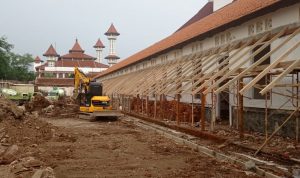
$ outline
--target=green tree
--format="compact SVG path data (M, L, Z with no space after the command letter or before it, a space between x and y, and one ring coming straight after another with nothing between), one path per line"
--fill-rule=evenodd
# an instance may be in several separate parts
M13 46L6 41L6 38L2 37L0 37L0 78L5 79L6 79L8 72L9 70L10 72L10 59L9 55L10 51L11 50Z
M0 79L10 80L29 81L34 80L35 77L34 72L29 70L34 60L32 56L33 55L27 54L21 55L10 52L13 47L12 45L8 43L4 37L1 37L0 40Z

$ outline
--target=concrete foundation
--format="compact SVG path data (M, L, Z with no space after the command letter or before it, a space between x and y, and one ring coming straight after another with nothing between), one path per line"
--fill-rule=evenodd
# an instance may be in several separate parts
M244 127L246 131L253 131L263 133L265 133L265 111L264 109L256 108L244 108ZM268 133L270 134L279 126L283 123L290 114L293 111L283 110L279 110L269 109L268 112L268 116L270 116L267 123L268 125ZM278 133L278 135L293 138L297 137L296 136L296 116L293 116L282 128ZM233 125L236 129L238 124L237 117L237 108L233 106Z

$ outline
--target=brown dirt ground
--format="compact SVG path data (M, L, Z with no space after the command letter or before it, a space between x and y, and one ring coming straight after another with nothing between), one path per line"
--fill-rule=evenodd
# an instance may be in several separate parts
M47 121L57 127L54 133L54 137L50 140L39 145L34 156L37 157L53 168L58 178L78 177L162 177L249 177L239 167L224 162L220 162L192 150L184 146L167 139L151 131L142 129L120 119L117 121L102 121L92 122L76 119L47 119Z

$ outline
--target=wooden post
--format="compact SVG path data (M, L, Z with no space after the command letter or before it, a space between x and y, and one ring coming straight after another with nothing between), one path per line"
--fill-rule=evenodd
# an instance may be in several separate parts
M155 97L154 108L154 119L156 119L157 111L157 95L155 93Z
M295 131L296 135L296 144L298 144L299 140L299 110L297 110L296 117L296 133ZM299 82L299 74L297 71L296 82L296 86L297 84L296 91L296 98L297 102L296 103L296 107L299 108L299 84L298 86Z
M129 113L131 113L131 98L132 97L128 96L128 101L129 109Z
M212 88L211 93L211 100L212 104L211 109L211 117L210 130L213 131L214 131L215 122L216 114L216 94L215 96L214 91Z
M149 116L149 102L148 104L149 100L149 96L146 96L146 115Z
M179 113L179 109L180 105L179 107L180 101L180 94L177 94L177 98L176 109L176 121L178 126L180 123Z
M143 116L144 112L144 106L143 99L143 95L141 95L141 113Z
M205 89L205 87L202 92L201 95L201 131L205 131L205 108L206 100L206 96L203 92Z
M160 104L159 111L159 115L160 119L163 119L163 115L162 112L163 114L162 105L162 95L159 96L160 99L159 104L160 102L159 106Z
M192 111L191 115L192 119L191 117L192 125L194 128L194 96L192 93L192 103L191 110L192 108L191 112Z
M239 91L238 94L238 120L240 135L241 140L244 136L244 124L243 109L243 93L242 95ZM243 87L243 79L240 79L238 83L238 90L242 89Z

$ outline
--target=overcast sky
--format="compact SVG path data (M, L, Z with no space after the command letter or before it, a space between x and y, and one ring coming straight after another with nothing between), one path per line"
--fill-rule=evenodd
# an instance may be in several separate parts
M194 15L203 7L207 0L108 0L0 0L0 36L6 36L8 42L14 45L14 51L21 54L28 53L41 56L48 48L50 44L54 44L59 55L66 54L73 45L76 37L87 54L95 56L95 52L92 47L96 42L99 37L106 47L104 51L104 57L108 52L108 41L104 34L113 22L120 35L117 41L117 54L123 59L170 35Z

